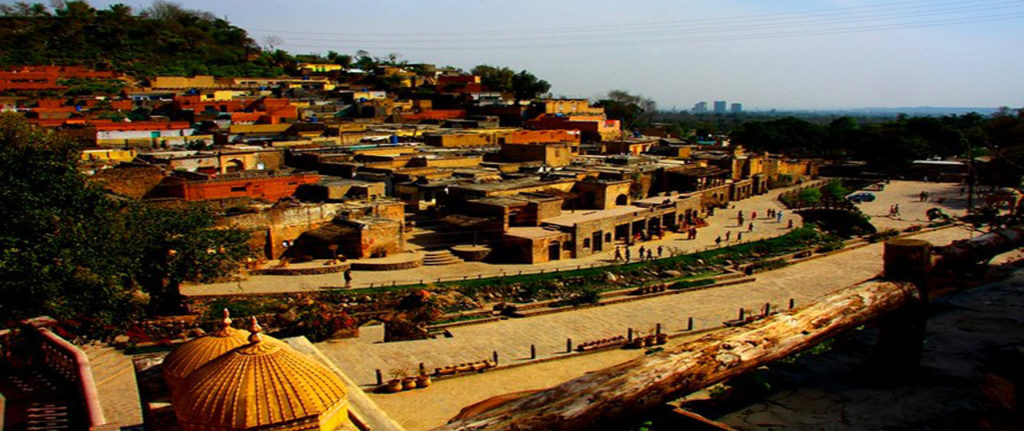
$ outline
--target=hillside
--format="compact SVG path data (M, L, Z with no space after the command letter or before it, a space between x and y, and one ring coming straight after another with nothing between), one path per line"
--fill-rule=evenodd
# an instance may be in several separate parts
M41 4L0 5L0 67L24 65L85 65L102 70L118 70L137 76L212 74L216 76L274 76L284 74L283 62L274 59L288 56L282 52L275 56L260 49L244 30L206 12L183 9L175 4L159 1L143 11L135 12L130 7L118 4L105 9L96 9L82 1L69 1L53 10Z

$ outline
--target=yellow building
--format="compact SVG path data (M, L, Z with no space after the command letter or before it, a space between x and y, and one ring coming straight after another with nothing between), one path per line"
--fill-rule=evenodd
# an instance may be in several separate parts
M342 65L337 64L317 63L298 63L299 69L304 70L315 73L325 73L335 71L339 71L343 69Z
M131 162L137 156L137 151L133 148L120 149L106 148L92 148L83 150L80 157L82 161L93 162Z
M591 107L588 99L546 99L539 102L544 105L544 113L557 114L588 114L599 115L604 114L603 108L597 107Z
M348 394L340 377L324 365L280 341L260 334L261 328L253 317L249 329L251 333L246 344L228 351L196 369L181 384L172 401L179 428L184 431L237 430L315 430L332 431L349 428L348 411Z
M210 75L199 75L192 77L170 76L158 76L153 79L150 86L155 89L179 89L202 88L212 88L217 86L214 77Z

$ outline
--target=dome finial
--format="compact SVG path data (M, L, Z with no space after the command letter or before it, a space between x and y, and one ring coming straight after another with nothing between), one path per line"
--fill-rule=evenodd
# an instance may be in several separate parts
M232 319L230 317L230 312L227 308L223 308L223 314L222 312L223 318L221 322L221 329L226 329L230 327L232 323Z
M249 330L251 334L249 338L250 343L257 343L261 341L260 333L262 329L257 320L255 316L250 316L250 325Z

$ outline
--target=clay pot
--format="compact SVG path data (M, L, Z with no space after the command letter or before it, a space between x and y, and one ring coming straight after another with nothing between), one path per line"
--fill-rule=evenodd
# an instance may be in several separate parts
M404 390L408 390L416 388L416 378L412 377L407 377L403 379L402 379L401 383L403 391Z
M656 339L656 344L660 345L665 344L666 344L668 339L668 335L663 333L659 334L657 334Z
M416 388L425 388L431 385L431 377L425 374L422 374L416 377Z
M385 386L385 390L390 393L395 393L400 392L403 388L402 380L398 379L390 379Z

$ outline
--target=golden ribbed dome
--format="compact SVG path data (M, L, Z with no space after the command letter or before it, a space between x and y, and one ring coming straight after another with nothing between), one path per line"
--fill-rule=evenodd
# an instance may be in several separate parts
M229 312L225 309L220 327L216 331L185 343L178 347L165 357L162 367L165 380L173 394L181 383L191 372L212 360L233 349L248 343L249 332L232 328Z
M197 369L184 380L172 402L182 431L197 430L240 430L271 426L276 430L309 429L334 430L347 422L347 395L341 379L332 371L317 361L293 349L281 341L262 336L258 325L253 318L249 343L228 352Z

